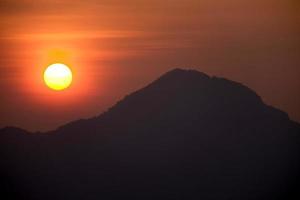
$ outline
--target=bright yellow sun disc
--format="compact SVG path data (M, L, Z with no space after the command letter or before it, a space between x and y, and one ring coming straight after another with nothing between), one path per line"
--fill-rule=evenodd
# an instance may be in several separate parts
M60 63L56 63L49 66L47 68L44 73L44 80L47 86L52 89L55 90L63 90L69 87L72 81L72 73L70 69L70 68L65 65Z

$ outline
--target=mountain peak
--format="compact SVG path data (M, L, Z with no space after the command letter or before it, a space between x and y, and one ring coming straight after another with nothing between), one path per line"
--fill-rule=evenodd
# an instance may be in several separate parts
M130 98L136 98L136 96L145 95L148 93L156 92L153 97L166 96L168 97L170 101L175 101L169 93L182 97L186 96L190 96L201 95L201 98L205 98L208 96L211 98L217 98L222 97L226 98L235 96L237 98L242 98L247 99L258 102L261 102L261 97L258 96L254 91L240 83L232 81L222 78L215 77L211 77L205 73L194 70L188 69L176 68L167 72L151 83L145 87L131 94L126 96L123 100ZM220 96L213 96L218 95Z
M210 77L204 73L194 70L190 69L186 69L176 68L167 72L161 76L155 81L152 83L156 83L167 82L172 83L177 82L177 83L190 81L197 80L208 80Z
M245 117L254 110L260 110L264 105L260 97L254 91L239 83L222 78L211 77L201 72L194 70L176 68L165 73L148 85L126 96L118 102L106 112L97 117L85 120L81 120L73 122L61 127L60 130L65 129L66 131L79 129L77 127L96 127L103 126L112 121L116 124L126 126L137 123L142 124L148 122L156 123L156 121L178 121L184 119L193 118L200 116L209 118L221 110L235 117L241 114Z
M174 123L190 118L193 119L198 117L209 118L216 114L218 118L223 113L235 118L240 117L246 117L255 111L260 111L264 104L259 96L253 91L247 87L239 83L221 78L211 77L201 72L194 70L189 70L177 68L167 72L157 79L145 87L127 96L98 118L100 121L104 117L120 122L126 127L133 123L140 122L146 123L150 121L157 124L157 121L166 121Z
M196 76L200 77L200 76L204 77L209 78L209 76L202 72L192 69L175 68L165 73L163 76Z

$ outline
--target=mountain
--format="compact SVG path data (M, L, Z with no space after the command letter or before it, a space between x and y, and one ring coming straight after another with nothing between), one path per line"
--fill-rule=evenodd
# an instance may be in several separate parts
M242 84L221 78L211 77L203 73L192 70L175 69L168 72L147 86L127 96L107 111L96 117L72 122L48 133L30 133L18 128L8 127L0 130L1 196L10 195L10 199L51 200L82 199L86 200L103 199L189 199L226 200L293 199L299 197L300 165L300 125L290 120L286 113L265 104L257 94Z

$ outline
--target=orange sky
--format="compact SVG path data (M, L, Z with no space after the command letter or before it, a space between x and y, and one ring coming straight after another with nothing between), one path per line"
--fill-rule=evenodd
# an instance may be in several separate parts
M49 130L75 119L91 117L99 114L125 95L145 85L167 70L177 67L197 69L211 75L222 76L245 84L255 90L268 103L288 112L292 119L300 121L300 13L300 3L296 0L164 0L63 0L0 0L0 88L2 92L0 98L0 127L8 125L20 126L29 130ZM68 90L61 92L50 91L43 83L42 74L46 66L54 62L62 62L69 65L74 72L74 82Z

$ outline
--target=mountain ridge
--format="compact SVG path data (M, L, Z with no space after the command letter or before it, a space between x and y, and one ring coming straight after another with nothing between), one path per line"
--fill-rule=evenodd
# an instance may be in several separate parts
M221 78L211 77L193 70L175 69L165 74L145 87L125 97L105 112L93 118L74 121L46 134L24 134L22 129L10 128L0 129L0 159L3 163L0 167L0 189L5 193L18 195L10 199L52 200L79 199L91 200L128 198L133 199L186 199L237 200L284 199L291 200L290 195L297 195L300 179L300 126L289 119L287 114L263 103L262 99L252 90L241 84Z
M169 71L164 74L154 81L147 85L127 95L126 95L105 111L93 117L87 118L83 118L76 120L68 122L60 126L53 130L43 132L39 131L32 132L22 128L16 126L12 126L4 127L0 129L1 132L6 132L6 129L15 129L15 130L19 129L19 132L23 131L29 133L44 133L42 134L52 133L59 129L61 129L72 124L83 122L90 120L94 120L104 115L108 112L112 110L124 101L131 97L140 93L152 87L155 87L155 85L160 84L165 81L170 83L174 79L183 81L187 81L183 78L189 78L187 79L195 78L199 80L199 78L205 81L217 82L221 82L232 85L235 87L239 87L245 91L252 96L252 99L257 99L257 101L263 102L262 98L258 95L251 89L241 83L226 79L214 76L210 76L202 72L196 70L190 69L186 69L176 68ZM275 110L280 114L287 117L290 121L288 114L281 110L270 105L265 105ZM300 125L298 122L294 121L292 122L296 123Z

